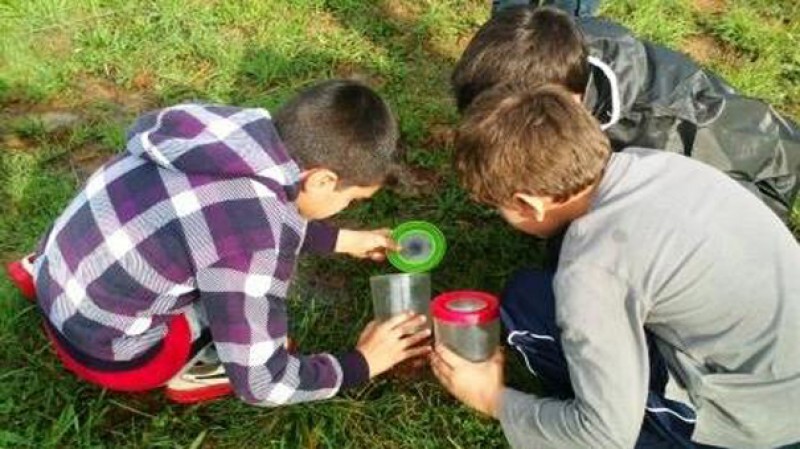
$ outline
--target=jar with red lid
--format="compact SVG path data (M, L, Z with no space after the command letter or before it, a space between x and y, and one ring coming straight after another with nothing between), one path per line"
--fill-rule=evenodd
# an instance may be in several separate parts
M492 356L499 344L500 337L499 304L497 297L486 292L464 290L444 293L434 298L431 304L431 312L433 316L435 336L436 341L440 343L460 356L474 362L478 362L486 360Z

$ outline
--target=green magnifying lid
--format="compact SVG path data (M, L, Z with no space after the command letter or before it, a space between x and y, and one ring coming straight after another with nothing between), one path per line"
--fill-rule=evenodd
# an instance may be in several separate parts
M395 267L401 271L411 273L430 271L440 263L446 251L446 241L443 233L433 224L423 221L410 221L401 224L392 230L392 238L400 245L402 250L388 253L388 260Z

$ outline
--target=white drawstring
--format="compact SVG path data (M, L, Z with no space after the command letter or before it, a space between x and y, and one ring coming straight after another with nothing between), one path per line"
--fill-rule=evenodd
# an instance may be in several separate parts
M611 116L609 122L605 124L601 124L601 129L604 131L617 123L621 117L621 103L618 78L611 67L598 58L589 55L588 62L601 70L609 81L611 93Z

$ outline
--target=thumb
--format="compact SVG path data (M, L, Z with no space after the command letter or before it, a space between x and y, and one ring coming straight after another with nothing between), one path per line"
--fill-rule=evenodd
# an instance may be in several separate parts
M385 260L385 255L383 252L379 251L371 251L367 253L367 255L372 261L379 262Z
M392 251L398 251L402 250L401 246L395 242L391 236L391 232L387 229L388 230L377 230L376 233L377 241L379 242L379 246L387 250Z

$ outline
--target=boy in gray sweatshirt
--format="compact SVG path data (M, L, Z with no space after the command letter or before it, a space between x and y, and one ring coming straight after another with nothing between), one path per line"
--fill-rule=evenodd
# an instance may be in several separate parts
M598 124L562 87L546 86L532 90L502 85L480 95L468 110L457 136L455 165L464 185L476 200L496 207L510 226L543 238L567 229L556 273L524 271L513 278L502 298L502 316L510 344L523 355L528 368L558 397L542 397L508 388L503 383L503 358L500 351L486 363L470 363L438 345L431 361L442 384L463 402L498 419L513 447L562 448L688 447L705 445L750 448L781 447L800 440L800 246L777 217L749 191L711 167L678 155L635 147L613 154ZM667 369L688 392L693 408L664 398Z

